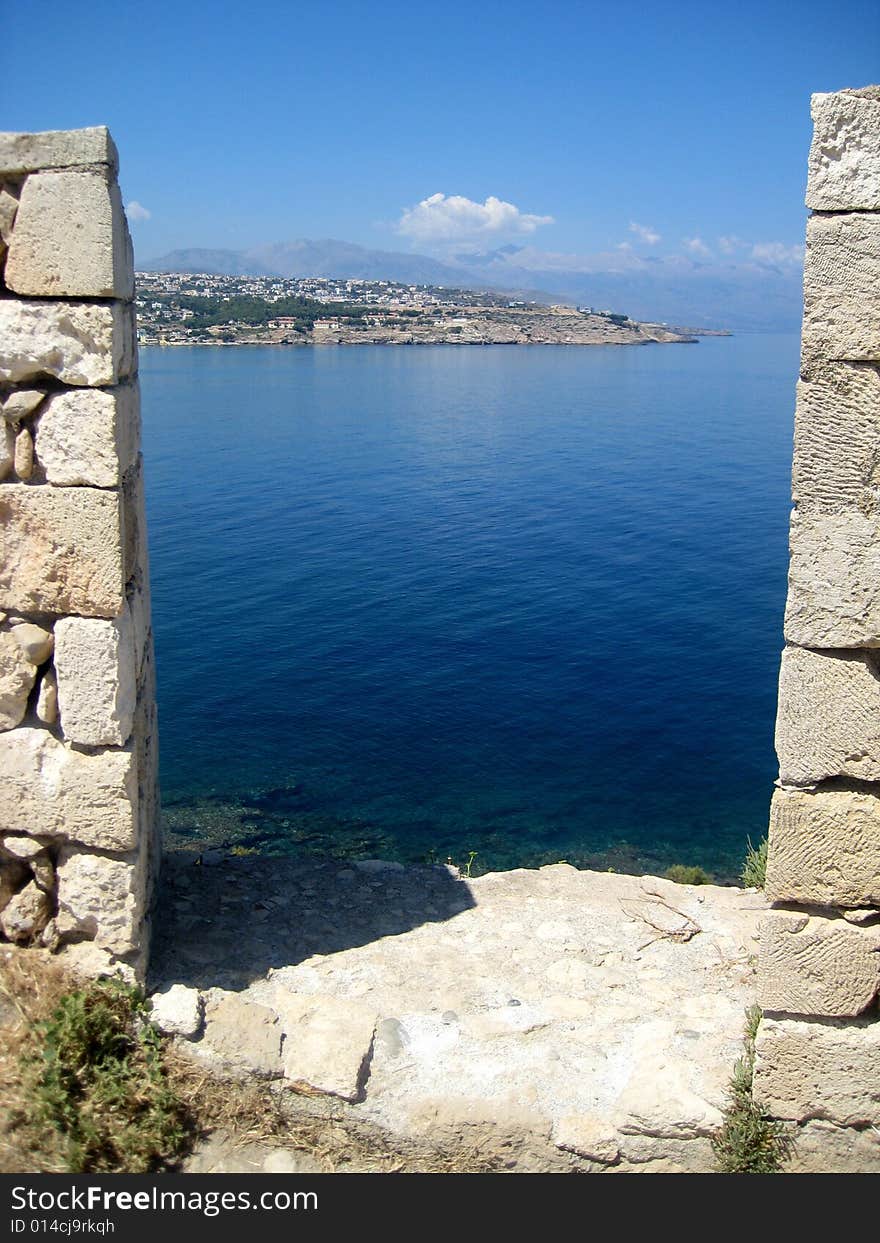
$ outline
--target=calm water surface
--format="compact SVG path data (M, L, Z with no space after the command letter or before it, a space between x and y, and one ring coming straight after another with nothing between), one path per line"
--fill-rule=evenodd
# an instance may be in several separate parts
M792 412L798 345L795 337L744 336L682 345L624 348L506 347L146 349L141 358L164 802L168 834L175 845L232 844L278 853L321 851L412 859L477 856L476 870L557 860L634 869L686 860L730 876L749 836L763 835L774 770L772 734L785 585Z

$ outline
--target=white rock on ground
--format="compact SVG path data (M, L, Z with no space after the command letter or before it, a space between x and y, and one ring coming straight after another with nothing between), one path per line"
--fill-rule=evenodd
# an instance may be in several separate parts
M178 1035L188 1039L196 1038L202 1026L204 1007L202 998L198 990L176 984L152 995L150 1018L159 1030L170 1035Z

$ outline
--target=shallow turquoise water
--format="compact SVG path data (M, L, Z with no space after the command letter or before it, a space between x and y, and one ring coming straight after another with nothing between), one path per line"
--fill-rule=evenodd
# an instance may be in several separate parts
M554 859L638 869L678 860L702 864L723 876L735 870L747 837L763 835L774 770L772 735L785 584L792 411L798 347L795 337L744 336L685 346L618 348L515 347L147 349L141 357L164 805L175 843L223 842L279 852L321 850L412 859L477 856L476 867L505 867Z

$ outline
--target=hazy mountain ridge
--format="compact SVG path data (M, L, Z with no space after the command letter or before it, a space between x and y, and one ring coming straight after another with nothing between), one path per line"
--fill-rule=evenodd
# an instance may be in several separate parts
M291 278L315 276L372 280L386 279L411 284L430 284L477 289L501 289L547 302L562 301L621 311L638 320L688 324L692 326L761 331L797 330L801 315L801 270L746 262L721 264L698 261L682 256L654 257L599 255L588 257L558 255L509 245L486 253L463 254L446 261L407 252L377 250L334 239L301 239L242 250L188 248L137 264L144 271L208 272L229 275L277 276Z

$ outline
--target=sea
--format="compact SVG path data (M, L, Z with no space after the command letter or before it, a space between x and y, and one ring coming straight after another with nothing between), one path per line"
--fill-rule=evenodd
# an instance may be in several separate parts
M147 348L141 351L144 447L159 704L162 805L170 849L454 862L472 873L556 863L639 873L662 871L674 863L699 866L721 881L735 880L747 846L765 835L775 766L773 731L786 579L793 403L798 363L797 336L740 335L682 344L619 347L489 346Z

